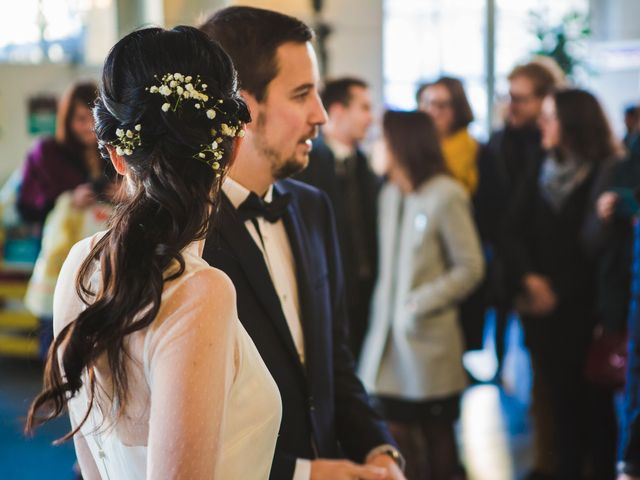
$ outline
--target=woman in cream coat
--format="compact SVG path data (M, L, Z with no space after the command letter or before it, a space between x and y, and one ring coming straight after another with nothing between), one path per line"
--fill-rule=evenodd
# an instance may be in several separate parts
M459 397L467 383L462 363L463 341L458 318L458 305L482 279L484 267L479 241L473 224L467 192L446 170L433 121L424 112L388 112L384 116L384 140L389 180L380 197L379 237L380 245L380 269L372 305L372 315L358 372L371 393L375 395L407 459L407 478L453 479L459 470L453 426L458 416ZM420 432L427 447L417 445L415 431ZM429 465L419 465L426 458Z

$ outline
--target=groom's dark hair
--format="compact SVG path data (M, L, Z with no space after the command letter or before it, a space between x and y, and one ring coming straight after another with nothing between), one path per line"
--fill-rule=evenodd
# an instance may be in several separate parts
M230 56L238 73L240 87L253 95L259 103L265 99L269 83L277 76L279 67L277 63L276 52L281 45L289 42L304 43L314 38L314 31L303 22L291 16L268 10L244 6L234 6L219 10L212 14L199 28L211 38L217 41Z

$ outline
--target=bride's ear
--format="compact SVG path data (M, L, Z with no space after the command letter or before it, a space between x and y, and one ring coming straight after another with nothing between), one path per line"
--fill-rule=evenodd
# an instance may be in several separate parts
M114 167L117 173L124 176L126 173L126 165L124 160L122 156L118 155L115 148L111 145L107 145L106 147L109 153L110 160Z

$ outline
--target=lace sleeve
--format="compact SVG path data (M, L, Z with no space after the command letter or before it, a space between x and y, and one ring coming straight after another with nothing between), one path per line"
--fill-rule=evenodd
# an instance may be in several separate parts
M151 393L147 466L147 478L184 478L195 479L214 478L220 446L227 400L235 370L234 361L237 325L235 290L227 276L217 270L204 269L189 275L164 301L158 316L159 322L153 325L149 333L146 363Z

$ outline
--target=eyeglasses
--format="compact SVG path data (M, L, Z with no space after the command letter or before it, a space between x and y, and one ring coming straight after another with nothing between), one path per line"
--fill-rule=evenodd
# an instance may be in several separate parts
M509 94L509 98L511 103L522 104L527 103L531 101L536 98L537 98L536 95L532 94L528 95L520 95L510 92Z

